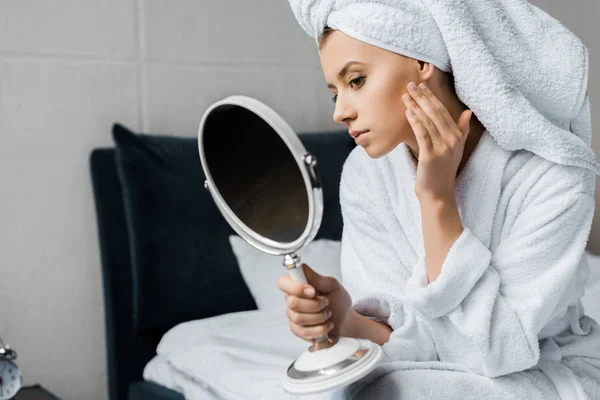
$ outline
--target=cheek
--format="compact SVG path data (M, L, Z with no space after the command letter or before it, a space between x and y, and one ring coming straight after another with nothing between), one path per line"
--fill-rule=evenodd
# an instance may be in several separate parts
M394 121L396 124L401 121L406 121L406 106L403 101L401 97L403 93L397 88L392 88L383 93L381 97L380 110L386 114L389 120Z
M406 115L406 107L402 101L393 101L388 103L385 108L383 107L380 109L384 115L380 115L379 121L384 121L387 128L396 132L406 130L406 127L410 127L410 124Z
M368 107L370 116L369 120L373 122L372 128L381 132L381 134L388 137L393 141L405 136L407 132L411 132L411 127L406 115L406 105L402 99L402 95L407 92L403 84L403 80L394 78L396 79L384 79L371 82L367 98L370 100L364 105Z

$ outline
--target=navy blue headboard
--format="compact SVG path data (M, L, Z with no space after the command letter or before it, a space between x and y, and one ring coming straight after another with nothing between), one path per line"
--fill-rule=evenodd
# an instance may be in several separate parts
M133 290L133 278L127 222L124 209L122 189L116 166L115 148L99 148L93 150L90 156L90 169L96 209L103 284L106 327L106 342L109 394L110 400L126 400L129 385L143 379L142 375L144 367L155 354L156 346L167 329L157 329L140 332L134 329L132 296ZM341 239L342 222L339 201L339 182L344 161L355 145L346 130L320 133L305 133L299 135L307 150L317 157L319 174L323 188L324 206L324 214L322 224L316 238ZM175 281L169 283L174 286L168 292L175 296L178 292ZM220 222L225 225L225 220L221 217ZM204 185L202 180L198 185ZM221 228L220 232L227 232Z

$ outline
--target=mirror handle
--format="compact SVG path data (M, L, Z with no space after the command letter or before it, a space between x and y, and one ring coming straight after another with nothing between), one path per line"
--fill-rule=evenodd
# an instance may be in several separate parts
M308 284L308 282L300 261L300 257L294 253L284 255L284 260L283 264L287 269L290 276L293 280ZM317 350L331 347L334 343L326 333L324 336L313 340L313 344L310 349L310 351L315 351Z
M288 270L289 273L293 280L308 284L305 274L302 267L301 266L299 267L295 267L291 269Z

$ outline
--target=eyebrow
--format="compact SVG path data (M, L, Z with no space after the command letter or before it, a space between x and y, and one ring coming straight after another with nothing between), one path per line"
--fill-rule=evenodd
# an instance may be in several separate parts
M367 65L367 64L362 62L356 61L349 61L344 65L340 71L339 71L337 77L342 78L347 74L349 67L355 64L363 65ZM327 86L330 89L335 87L334 85L329 83Z

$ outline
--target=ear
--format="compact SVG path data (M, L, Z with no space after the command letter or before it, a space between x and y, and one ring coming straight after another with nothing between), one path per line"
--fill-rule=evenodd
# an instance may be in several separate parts
M425 62L423 61L419 61L420 67L419 73L421 81L421 82L426 81L430 81L432 78L435 72L436 68L432 63Z

